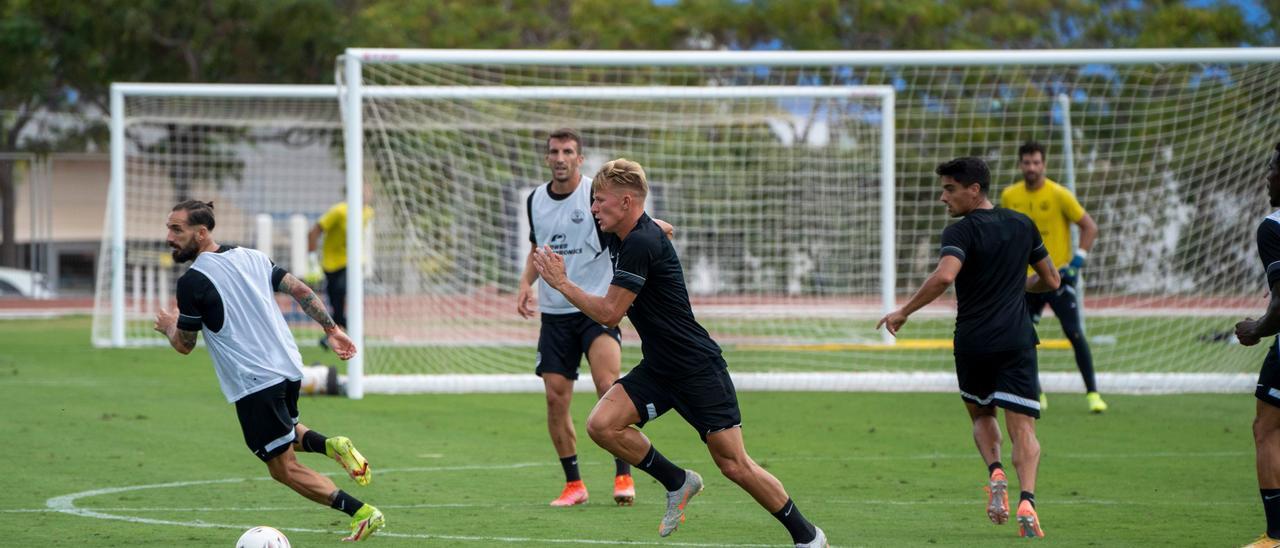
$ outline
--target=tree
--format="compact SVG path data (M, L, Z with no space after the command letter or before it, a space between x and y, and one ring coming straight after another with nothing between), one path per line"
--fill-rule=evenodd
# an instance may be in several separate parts
M107 0L91 3L68 0L0 0L0 53L5 59L0 75L5 83L0 92L0 152L64 150L69 144L93 141L105 146L106 133L101 114L108 112L110 82L209 82L330 83L334 60L346 42L348 3L323 0L288 0L269 2L246 0ZM12 162L0 162L0 265L17 265L14 224L15 196ZM78 131L19 142L32 119L50 112L85 116ZM173 130L156 147L204 147L216 150L219 143L235 137L222 131ZM185 195L191 183L183 172L171 174L179 193ZM227 174L234 176L236 167L229 164Z

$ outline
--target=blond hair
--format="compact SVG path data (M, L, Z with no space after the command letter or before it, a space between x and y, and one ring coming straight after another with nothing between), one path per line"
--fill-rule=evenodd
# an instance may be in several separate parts
M608 186L615 186L621 189L632 192L636 197L642 200L646 198L649 189L645 172L639 163L623 158L619 158L605 163L593 178L592 189L598 191Z

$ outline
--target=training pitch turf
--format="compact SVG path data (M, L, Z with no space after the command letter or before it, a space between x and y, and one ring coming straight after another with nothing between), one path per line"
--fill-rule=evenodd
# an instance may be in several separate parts
M262 523L284 530L296 546L337 545L349 518L312 503L267 478L265 467L244 447L232 406L223 401L204 347L185 357L167 349L95 350L88 344L88 318L0 322L0 434L8 467L0 486L0 546L231 546L243 530ZM340 487L384 510L389 527L371 542L384 546L465 545L527 546L644 545L660 546L788 545L783 527L716 471L695 433L673 412L644 430L673 462L702 472L708 486L689 506L687 522L670 538L660 539L656 532L664 501L657 482L637 475L637 506L616 508L610 498L612 463L586 436L582 425L592 402L583 393L574 398L582 472L593 499L584 506L556 510L546 505L559 491L563 478L546 434L543 398L538 394L370 396L360 402L334 397L303 397L302 421L321 433L350 436L375 467L373 485L358 488L333 462L313 454L300 455L301 462L334 476ZM960 398L949 394L742 393L747 451L782 480L804 514L824 528L835 546L1002 546L1020 544L1014 523L995 527L985 517L984 467L974 449ZM1102 416L1088 415L1078 394L1050 394L1050 406L1039 425L1043 454L1037 497L1047 542L1056 546L1239 545L1262 531L1263 520L1254 478L1250 424L1255 403L1251 395L1108 396L1112 411ZM315 348L303 348L306 362L326 358Z

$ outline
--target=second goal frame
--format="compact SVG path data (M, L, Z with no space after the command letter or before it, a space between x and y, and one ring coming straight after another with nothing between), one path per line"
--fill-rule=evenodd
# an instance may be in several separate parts
M364 100L369 99L429 99L524 100L553 99L587 101L649 99L692 100L744 99L844 99L867 98L879 101L879 146L880 286L881 311L887 313L895 307L896 254L895 239L895 158L894 89L890 86L516 86L365 86L362 82L362 56L348 54L344 60L343 83L338 87L343 114L348 211L360 211L364 208L362 192L364 165ZM364 280L358 275L348 277L348 334L359 347L364 347ZM365 380L363 356L358 354L348 362L347 395L355 400L363 397ZM348 264L357 264L363 248L362 233L358 224L348 224ZM886 332L881 334L883 343L892 344L893 338Z

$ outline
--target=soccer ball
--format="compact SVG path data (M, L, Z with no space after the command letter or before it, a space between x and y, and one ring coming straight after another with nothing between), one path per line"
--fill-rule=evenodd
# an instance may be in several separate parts
M258 526L250 529L243 534L236 542L236 548L290 548L290 543L283 533L269 526Z

